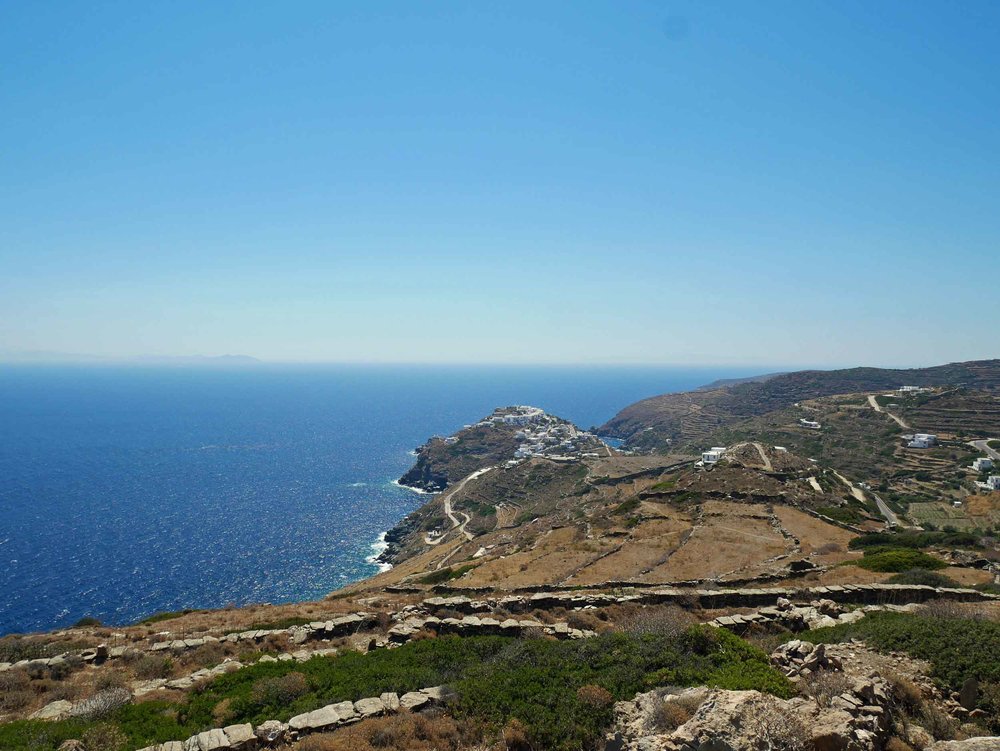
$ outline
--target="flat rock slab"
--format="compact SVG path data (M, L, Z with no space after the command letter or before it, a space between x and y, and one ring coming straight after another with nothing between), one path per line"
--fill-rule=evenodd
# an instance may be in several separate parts
M254 734L252 725L247 723L227 726L223 730L232 748L240 748L245 745L255 742L257 737Z
M354 704L354 710L363 718L378 715L385 712L386 708L381 699L373 697L358 700Z
M30 715L30 719L49 720L56 720L68 715L73 706L72 702L65 700L60 700L49 703L41 709Z
M427 694L421 691L404 693L400 700L401 707L408 709L412 711L417 711L430 703L431 699Z
M337 709L336 705L328 705L319 709L295 716L289 720L289 726L294 730L300 731L309 730L320 730L335 726L341 723L341 719L340 714Z

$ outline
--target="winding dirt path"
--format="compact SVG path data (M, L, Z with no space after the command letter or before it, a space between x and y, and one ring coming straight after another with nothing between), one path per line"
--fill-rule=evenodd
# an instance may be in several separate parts
M884 409L878 404L876 395L868 395L868 401L870 405L876 412L884 414L897 423L902 429L910 429L911 426L898 416Z
M439 545L447 536L448 532L456 529L469 540L474 537L464 528L472 518L464 512L459 512L466 518L461 522L452 510L451 501L452 496L459 491L470 481L494 469L494 467L488 467L478 470L465 477L443 496L444 511L453 524L452 528L434 539L429 535L425 535L424 542L428 545Z
M773 466L771 461L767 455L762 444L758 442L753 442L752 444L758 452L763 462L765 471L769 472L773 472Z

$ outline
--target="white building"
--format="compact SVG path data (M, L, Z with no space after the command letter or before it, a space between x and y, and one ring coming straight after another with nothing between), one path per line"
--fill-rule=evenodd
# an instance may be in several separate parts
M987 488L993 491L1000 490L1000 475L991 475L988 479L986 483Z
M994 463L991 458L983 457L975 459L972 465L972 469L978 472L990 470L994 468Z
M903 386L898 388L898 392L902 394L919 393L930 390L924 387L914 386Z
M712 447L711 449L702 453L702 462L706 465L715 464L721 459L727 447Z
M937 441L937 436L933 434L918 433L913 435L913 439L906 445L910 448L925 449L936 445Z
M817 430L821 429L821 424L818 422L801 418L799 420L800 425L805 428Z

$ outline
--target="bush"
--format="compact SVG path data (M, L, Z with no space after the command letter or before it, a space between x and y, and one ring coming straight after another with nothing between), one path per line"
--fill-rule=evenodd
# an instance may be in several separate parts
M813 698L820 707L829 707L833 698L849 690L852 684L851 680L842 672L838 671L822 670L813 673L799 683L798 688L803 695Z
M514 719L519 720L532 748L559 751L589 747L612 721L612 707L600 689L617 701L661 685L710 685L725 688L756 689L789 698L793 693L791 683L769 665L768 656L729 632L696 625L678 633L606 634L586 640L516 639L501 636L443 637L408 643L396 649L363 654L352 651L299 663L261 663L222 675L178 702L150 701L124 706L110 717L126 735L132 749L183 738L218 725L215 715L225 716L229 722L258 723L266 719L288 720L291 716L335 702L444 684L451 685L458 695L450 710L462 728L484 727L497 734ZM54 723L28 722L0 726L0 747L7 751L34 751L33 734L46 732L47 743L36 748L52 749L91 726L78 720ZM456 748L443 742L438 748Z
M817 512L833 520L849 524L858 524L864 521L864 517L855 510L849 507L843 506L825 506L817 508Z
M128 739L119 728L112 724L100 724L86 730L81 739L87 751L123 751L127 745Z
M363 723L343 728L332 734L309 735L295 746L296 751L395 751L400 748L409 751L440 751L471 747L465 742L476 742L482 739L475 727L461 727L450 717L433 715L427 712L419 714L403 713L388 717L370 719Z
M937 588L956 588L960 586L956 581L944 575L925 569L918 569L913 569L894 575L885 581L888 583L897 584L918 585L929 586Z
M696 623L697 619L682 608L672 605L663 606L631 606L626 609L616 618L617 629L625 633L636 635L649 634L658 634L676 637Z
M598 685L588 684L581 687L577 690L577 700L583 705L596 710L602 710L613 704L614 700L610 692Z
M310 689L305 675L299 672L292 672L281 676L263 679L254 683L251 692L250 699L252 703L260 707L271 707L280 708L292 703L296 699L306 694Z
M739 719L739 724L747 728L748 736L758 739L760 747L773 751L803 751L810 746L810 732L794 713L786 709L771 697L765 696L754 702L748 702L743 706Z
M34 697L29 676L22 670L10 670L0 674L0 712L10 712L22 709L30 704Z
M139 658L132 666L133 671L137 677L143 680L149 680L169 677L173 669L173 661L168 657L152 654L146 654Z
M706 697L706 691L696 691L687 694L676 696L664 696L661 701L657 703L649 719L647 730L652 733L669 733L685 723L694 716Z
M80 619L75 623L73 624L71 628L98 627L103 625L99 619L87 616Z
M873 532L858 536L849 541L848 546L853 550L875 547L911 548L918 549L938 545L953 547L974 547L979 545L980 541L976 535L967 532L947 531L923 531L919 532L909 531L899 531L895 532Z
M99 691L90 698L75 705L72 710L72 716L88 720L92 720L107 717L126 705L133 699L131 693L125 687L115 687Z
M450 567L445 567L430 573L418 580L421 583L433 585L459 578L469 571L476 567L470 563L453 569Z
M882 612L873 612L857 623L818 629L800 634L799 638L814 642L833 643L859 638L880 651L904 651L914 657L931 662L931 676L948 691L959 691L968 678L975 678L982 684L1000 682L1000 623L989 620ZM979 705L988 712L991 731L1000 731L1000 716L990 704L984 692ZM940 725L944 724L938 717L931 717Z
M860 567L873 572L885 572L900 573L914 569L934 570L946 567L945 562L928 554L915 550L903 548L873 548L865 550L863 558L852 563Z
M200 610L188 609L176 611L159 611L137 622L137 625L147 625L178 618L193 613L205 612Z

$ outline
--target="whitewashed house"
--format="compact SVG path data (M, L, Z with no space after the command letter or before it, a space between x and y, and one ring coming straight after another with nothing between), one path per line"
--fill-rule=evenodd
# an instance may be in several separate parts
M716 464L722 457L727 447L712 447L711 449L702 453L702 462L706 465Z
M981 472L990 470L994 468L994 463L991 458L983 457L975 459L972 465L972 469L977 472Z
M933 434L916 433L907 445L910 448L925 449L936 445L937 441L937 436Z

